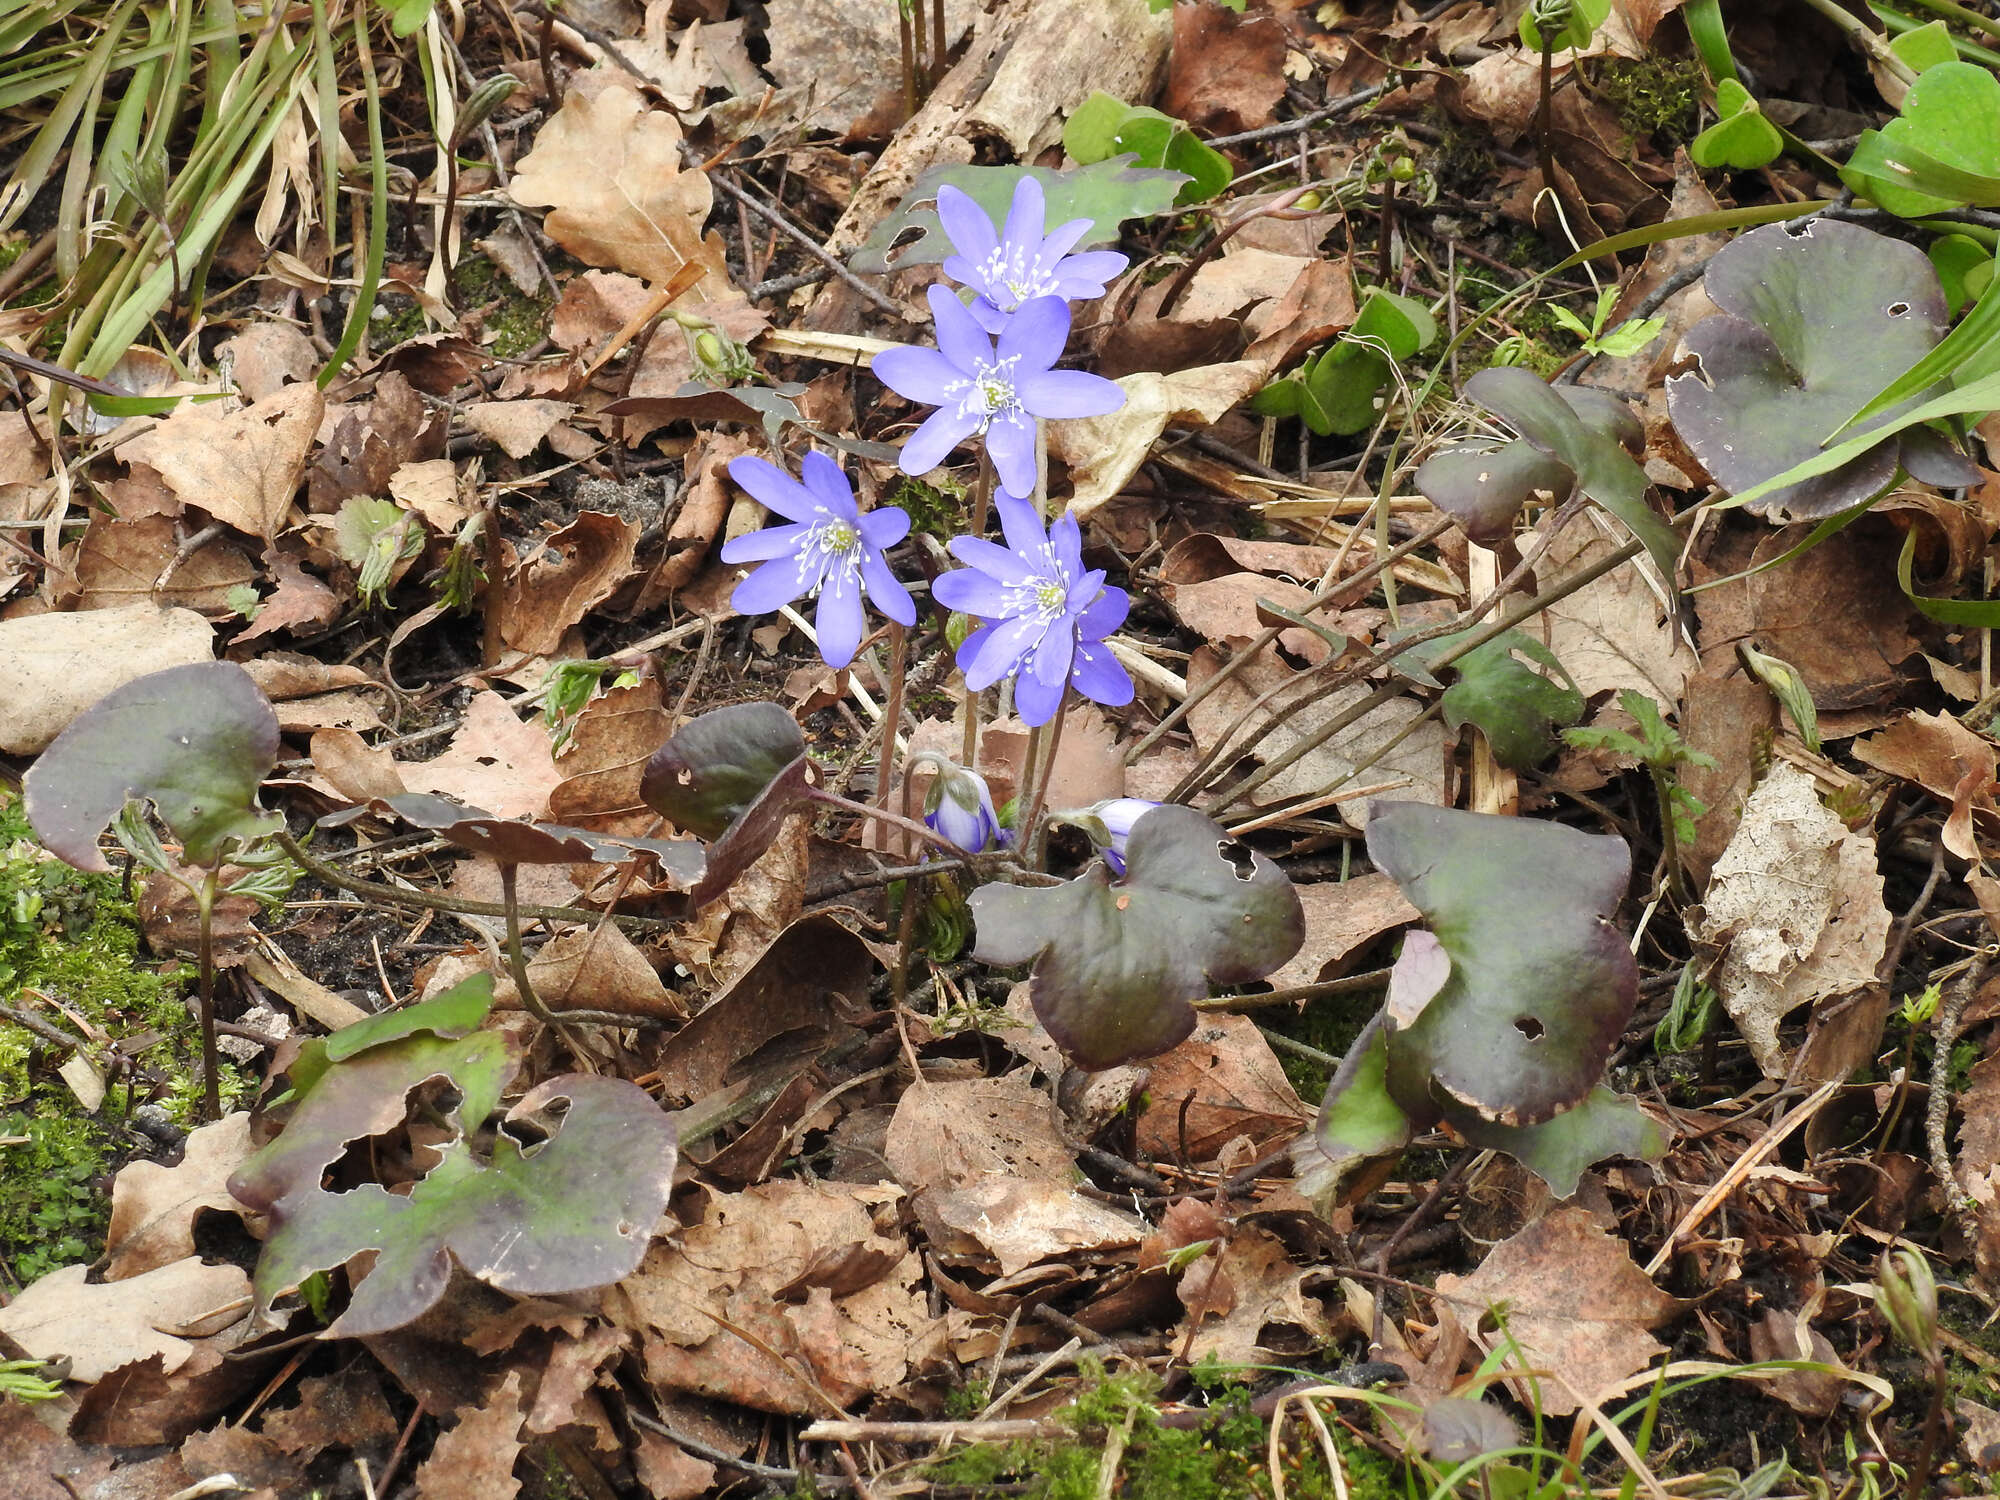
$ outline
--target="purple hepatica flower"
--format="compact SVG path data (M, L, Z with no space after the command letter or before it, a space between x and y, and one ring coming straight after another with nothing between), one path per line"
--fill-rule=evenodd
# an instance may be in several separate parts
M852 660L864 635L863 593L885 617L908 627L917 621L913 600L888 567L882 553L909 533L910 519L902 509L888 505L860 515L847 477L832 460L817 452L808 452L802 464L803 484L768 462L754 457L736 457L728 466L732 479L765 507L793 524L773 526L727 541L719 554L725 563L764 563L737 585L730 602L741 614L765 614L813 592L818 594L815 624L821 655L831 668L845 668Z
M976 692L1016 673L1015 703L1023 722L1033 727L1054 717L1066 684L1073 684L1083 696L1113 707L1131 702L1134 682L1102 642L1125 619L1130 607L1126 591L1104 585L1104 571L1083 569L1078 523L1064 513L1045 534L1029 502L1004 494L996 499L1008 546L962 535L950 543L952 555L971 566L941 575L932 586L933 597L948 608L980 617L986 623L963 642L956 655L969 689Z
M944 273L978 294L968 311L988 333L1001 333L1009 317L1035 298L1054 296L1069 300L1102 297L1107 282L1125 269L1129 259L1117 251L1068 252L1093 226L1088 218L1072 220L1044 235L1045 199L1041 183L1025 175L1016 187L1004 229L997 237L992 220L967 193L949 185L939 188L936 201L939 218L957 253L943 261Z
M931 757L936 773L925 800L924 821L931 829L969 853L979 853L1005 837L993 805L990 790L984 778L939 757Z
M1024 497L1034 490L1036 474L1036 419L1100 416L1123 406L1125 394L1114 382L1087 372L1051 368L1062 353L1071 326L1068 305L1059 297L1035 298L1009 319L996 345L954 294L935 285L928 292L935 323L937 349L906 346L886 350L874 358L872 371L892 390L908 398L938 407L903 445L899 466L907 475L921 475L938 466L960 442L976 434L983 435L1004 492Z

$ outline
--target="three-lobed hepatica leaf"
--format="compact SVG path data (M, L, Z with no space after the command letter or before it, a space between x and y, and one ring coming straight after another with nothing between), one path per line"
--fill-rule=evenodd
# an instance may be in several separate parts
M1393 974L1387 1011L1392 1038L1389 1069L1392 1093L1464 1106L1497 1125L1538 1124L1579 1103L1595 1085L1637 999L1637 969L1631 953L1610 920L1630 878L1630 851L1618 837L1587 834L1560 824L1465 812L1408 802L1377 802L1366 829L1368 853L1430 922L1430 934L1413 933Z
M1964 205L2000 206L2000 83L1988 69L1968 62L1947 61L1925 68L1905 98L1900 115L1879 131L1863 132L1840 176L1845 184L1889 212L1905 218L1925 216Z
M717 897L768 849L788 814L811 794L817 776L796 721L776 703L760 702L726 706L689 720L648 760L641 782L641 800L677 826L710 841L704 870L689 899L696 908Z
M1470 722L1484 733L1498 763L1511 769L1526 770L1548 758L1559 746L1556 730L1579 722L1586 699L1550 647L1520 630L1510 630L1448 665L1457 680L1443 693L1439 706L1453 731ZM1428 661L1472 632L1466 631L1427 642L1416 649Z
M1191 1001L1209 993L1211 985L1238 984L1261 978L1286 962L1304 942L1303 912L1297 893L1281 870L1196 811L1171 803L1146 812L1134 824L1126 845L1126 874L1116 881L1101 860L1070 881L1056 887L982 886L970 899L977 928L976 958L1001 967L1035 961L1029 996L1037 1015L1055 1041L1081 1067L1095 1071L1165 1052L1190 1035L1197 1021Z
M1772 225L1747 232L1717 254L1707 268L1703 285L1721 311L1693 326L1682 340L1681 355L1694 357L1696 368L1666 380L1669 412L1678 434L1720 487L1739 493L1810 458L1869 401L1940 342L1950 322L1938 273L1921 250L1854 225L1821 219L1802 226ZM1899 463L1920 479L1947 486L1976 482L1978 472L1925 427L1880 442L1832 472L1776 490L1746 507L1773 520L1820 520L1867 500L1890 483ZM1924 391L1870 421L1883 423L1936 391Z
M1474 1145L1509 1151L1566 1197L1590 1162L1614 1155L1656 1156L1665 1148L1665 1134L1630 1101L1599 1086L1597 1080L1637 998L1637 966L1609 919L1629 878L1629 853L1621 840L1543 823L1442 809L1415 803L1376 803L1367 831L1369 854L1431 922L1431 931L1412 931L1393 971L1386 1006L1352 1046L1329 1086L1314 1133L1297 1148L1302 1192L1324 1195L1355 1162L1399 1150L1419 1132L1443 1119Z
M484 1160L466 1140L491 1116L516 1060L498 1032L441 1035L477 1021L491 1002L491 981L483 976L431 1001L348 1029L368 1033L354 1041L337 1032L298 1087L302 1096L283 1132L231 1177L231 1194L269 1217L270 1229L254 1280L260 1311L315 1272L339 1266L366 1249L376 1261L324 1337L361 1336L403 1326L429 1309L444 1292L454 1262L493 1287L525 1295L545 1295L609 1284L636 1269L666 1202L678 1151L673 1122L644 1091L622 1080L575 1074L547 1080L506 1111ZM431 1080L447 1080L461 1098L452 1114L461 1134L439 1150L441 1161L404 1194L368 1183L341 1193L322 1190L320 1176L353 1142L392 1128L404 1118L408 1090Z
M1674 530L1648 504L1649 481L1634 456L1644 449L1644 427L1622 401L1604 392L1580 385L1553 387L1526 369L1496 366L1475 374L1464 386L1464 394L1493 411L1520 436L1513 443L1459 445L1431 456L1415 475L1419 490L1457 520L1470 538L1488 543L1506 535L1521 507L1536 494L1562 499L1573 486L1606 510L1642 542L1665 580L1674 579L1680 548Z
M24 781L25 813L50 852L79 869L101 871L111 868L97 849L98 837L132 798L148 800L184 847L188 863L207 866L218 864L232 841L248 843L269 834L279 821L256 806L258 786L277 760L280 726L271 705L246 671L233 663L215 662L172 667L137 679L105 696L68 726L29 769Z
M917 178L897 211L883 220L848 260L853 270L880 274L926 264L938 264L955 252L933 206L940 186L953 185L971 196L998 224L1005 219L1017 184L1024 175L1036 178L1044 186L1047 224L1053 226L1084 217L1093 224L1074 248L1084 250L1115 244L1123 221L1167 212L1190 177L1184 172L1135 167L1136 155L1130 153L1064 172L1042 167L961 165L929 168Z

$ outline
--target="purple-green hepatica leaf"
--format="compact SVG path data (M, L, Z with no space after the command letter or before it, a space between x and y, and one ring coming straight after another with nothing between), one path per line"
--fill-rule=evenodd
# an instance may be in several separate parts
M805 755L804 737L792 715L774 703L758 702L727 706L698 716L681 726L649 760L642 779L641 796L646 804L678 827L707 840L715 840L762 795L777 777Z
M404 1326L427 1311L445 1291L454 1261L488 1285L520 1295L552 1295L613 1283L637 1269L667 1201L678 1151L673 1122L644 1091L621 1079L569 1074L546 1081L507 1112L508 1125L528 1120L560 1100L569 1104L558 1120L537 1122L548 1138L524 1150L505 1127L496 1133L490 1162L479 1161L462 1138L443 1148L443 1160L404 1196L370 1183L343 1193L325 1193L312 1184L277 1202L254 1282L261 1310L314 1272L341 1265L366 1249L378 1253L373 1268L355 1288L348 1309L321 1336L362 1337Z
M1437 1111L1427 1106L1416 1120L1389 1093L1387 1083L1388 1030L1385 1015L1377 1013L1350 1046L1328 1086L1313 1133L1301 1139L1293 1148L1300 1192L1311 1198L1328 1197L1348 1169L1362 1160L1394 1154L1409 1144L1418 1129L1434 1123Z
M1706 269L1704 287L1721 312L1698 323L1684 336L1680 353L1695 358L1697 368L1666 380L1670 416L1681 438L1721 487L1738 493L1818 454L1824 441L1862 406L1940 341L1950 321L1938 273L1922 250L1852 224L1821 219L1802 227L1771 225L1747 232L1717 254ZM1834 471L1777 491L1748 507L1771 520L1817 520L1845 510L1887 486L1901 461L1939 473L1936 439L1919 438L1906 458L1897 439L1888 440ZM1857 434L1933 393L1917 393L1910 402L1859 426Z
M79 717L44 751L23 782L26 814L48 850L80 870L108 871L96 841L130 799L146 798L183 846L189 863L207 866L220 860L231 840L252 841L279 825L256 807L257 788L278 757L279 727L274 710L248 673L234 663L214 662L175 667L141 677L107 695Z
M408 793L377 799L319 820L322 827L337 827L366 813L397 818L416 827L437 832L457 847L503 864L618 863L642 855L655 859L668 873L687 883L700 878L704 864L703 850L693 841L623 838L565 825L496 817L485 811L436 794Z
M1416 488L1457 522L1467 538L1488 546L1511 535L1515 519L1530 497L1545 494L1553 504L1567 497L1575 482L1575 473L1522 438L1496 446L1466 445L1439 450L1420 466L1415 477Z
M1594 1162L1614 1156L1657 1160L1669 1144L1665 1129L1630 1098L1600 1086L1592 1090L1583 1102L1548 1121L1516 1128L1486 1121L1467 1111L1446 1110L1445 1116L1474 1147L1505 1150L1544 1179L1559 1199L1573 1194L1583 1171Z
M1463 812L1407 802L1377 802L1367 828L1368 853L1430 922L1431 939L1412 934L1397 968L1416 971L1391 985L1387 1088L1407 1110L1458 1109L1502 1126L1539 1124L1586 1100L1637 1000L1637 966L1610 918L1629 881L1630 850L1616 837L1586 834L1559 824Z
M1079 1066L1095 1071L1165 1052L1191 1034L1197 1018L1190 1002L1217 986L1258 980L1287 961L1304 942L1303 914L1297 894L1282 871L1202 815L1185 806L1163 805L1139 817L1126 844L1127 875L1116 882L1101 860L1062 886L1033 888L989 883L969 901L978 927L977 958L999 966L1035 961L1030 993L1035 1012L1052 1037Z

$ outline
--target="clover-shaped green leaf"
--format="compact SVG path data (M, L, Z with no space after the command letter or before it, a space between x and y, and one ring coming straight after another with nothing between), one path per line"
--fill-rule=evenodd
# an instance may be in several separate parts
M976 958L1000 966L1036 961L1029 992L1036 1014L1053 1038L1078 1065L1094 1071L1164 1052L1188 1036L1197 1022L1191 1001L1207 994L1211 985L1237 984L1263 977L1292 957L1304 940L1303 914L1297 893L1281 870L1203 815L1183 806L1166 804L1141 815L1127 840L1125 877L1115 881L1102 861L1057 887L982 886L970 899L977 927Z
M1891 213L1907 218L1920 217L1963 205L2000 206L2000 83L1988 69L1968 62L1948 61L1926 68L1905 97L1900 115L1879 131L1864 131L1841 174L1844 183Z
M442 1161L403 1195L370 1183L336 1194L302 1186L269 1207L270 1230L253 1280L260 1310L315 1272L339 1266L363 1251L376 1252L373 1267L354 1289L348 1308L321 1337L355 1337L384 1332L414 1321L442 1297L455 1263L495 1288L522 1295L552 1295L613 1283L637 1269L666 1203L678 1152L674 1123L644 1091L623 1080L583 1074L548 1079L509 1110L492 1138L490 1159L479 1160L463 1137L442 1148ZM515 1133L525 1121L548 1138L525 1149ZM534 1118L560 1103L568 1107L545 1123Z
M1783 152L1783 137L1761 110L1753 96L1736 78L1723 78L1716 84L1716 107L1718 119L1689 144L1689 155L1696 165L1705 168L1728 167L1737 170L1751 170L1769 165Z
M1376 802L1366 830L1369 854L1429 920L1431 931L1410 933L1392 976L1388 1005L1388 1091L1408 1109L1423 1099L1502 1125L1536 1125L1580 1104L1596 1083L1637 998L1637 967L1609 918L1626 888L1631 860L1625 842L1552 823L1463 812L1410 802Z
M1208 200L1228 186L1234 174L1227 158L1196 136L1184 122L1149 106L1131 105L1103 91L1095 91L1070 115L1063 132L1064 151L1077 162L1091 165L1129 153L1140 169L1164 169L1184 176L1174 201L1182 206ZM1051 207L1048 224L1061 223Z
M848 260L855 271L877 274L940 262L954 253L934 208L938 187L949 184L967 193L998 223L1004 221L1017 184L1023 176L1034 176L1044 187L1047 224L1051 227L1082 217L1092 223L1075 248L1086 249L1116 243L1122 222L1169 211L1188 177L1183 171L1154 170L1134 165L1138 157L1128 154L1065 171L1039 167L963 165L929 168L916 179L897 211L884 219Z
M43 753L24 778L25 811L38 836L50 851L78 869L101 872L111 868L97 849L98 837L132 798L148 800L183 846L189 864L214 866L233 842L250 843L281 825L255 805L259 784L275 763L279 746L279 720L247 671L229 662L177 666L141 677L108 694L70 724Z
M1677 431L1716 482L1731 493L1747 489L1819 453L1823 444L1882 389L1939 343L1949 322L1938 273L1920 250L1852 224L1821 219L1800 226L1772 225L1747 232L1717 254L1706 270L1704 288L1721 311L1689 329L1681 348L1698 362L1694 370L1667 378L1668 409ZM1774 520L1821 520L1871 497L1889 483L1900 463L1927 477L1937 445L1890 437L1832 472L1772 492L1746 507ZM1859 436L1924 398L1921 391L1847 435Z

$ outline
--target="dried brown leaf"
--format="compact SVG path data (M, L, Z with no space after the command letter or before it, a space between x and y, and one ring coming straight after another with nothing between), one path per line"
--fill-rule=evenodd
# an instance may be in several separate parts
M234 1264L206 1265L193 1256L124 1280L90 1284L83 1264L59 1268L22 1290L0 1314L0 1329L35 1359L71 1359L73 1379L93 1383L117 1367L158 1355L170 1375L193 1353L187 1340L242 1321L250 1307L250 1279Z
M269 540L282 528L291 509L324 408L324 399L315 383L287 385L243 410L219 414L209 405L185 403L158 426L121 447L121 457L153 466L181 501L240 531Z
M121 1170L112 1185L110 1222L106 1232L107 1281L121 1281L193 1256L195 1215L204 1208L239 1213L240 1207L227 1191L227 1177L250 1152L249 1113L240 1111L190 1133L181 1162L172 1167L136 1160Z

